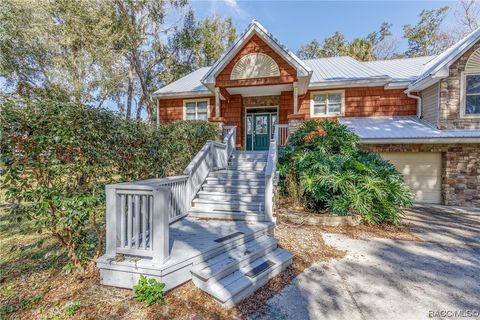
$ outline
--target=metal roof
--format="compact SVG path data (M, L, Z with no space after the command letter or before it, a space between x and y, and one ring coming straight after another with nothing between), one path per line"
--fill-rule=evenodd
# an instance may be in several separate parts
M426 57L407 58L387 60L382 60L363 62L363 64L374 70L379 74L385 74L392 78L395 81L412 81L422 74L425 67L428 62L435 58L435 56L424 56Z
M332 57L304 60L304 62L313 72L310 84L344 81L369 80L385 80L386 82L403 81L412 81L421 73L426 63L434 57L424 57L364 62L357 61L353 58L346 56ZM165 96L188 93L190 92L194 94L209 92L208 88L201 83L201 79L207 74L211 67L203 67L156 91L153 95Z
M317 83L329 81L343 81L369 79L389 79L386 74L381 75L375 70L349 56L341 56L337 57L331 57L314 59L304 60L305 63L314 71L311 79L311 83Z
M449 66L453 62L461 55L473 45L475 44L480 37L480 28L478 28L450 47L439 55L433 59L425 66L424 70L420 76L413 82L409 85L409 90L413 90L418 84L431 76L433 76L442 71L442 69Z
M433 56L365 62L361 62L346 56L303 60L299 59L282 44L257 21L253 21L244 33L244 37L253 31L263 35L263 37L281 49L285 58L298 64L302 70L313 73L310 80L310 87L326 86L363 85L374 82L380 85L387 84L409 85L408 90L421 89L426 86L430 79L441 79L438 77L432 78L438 75L447 67L474 44L480 37L480 28L470 34L436 57ZM170 96L191 94L196 95L206 95L211 91L200 82L206 78L212 73L214 67L204 67L156 91L153 95L160 96ZM214 65L218 67L221 60L234 53L242 39L241 37L234 46L223 55L225 56Z
M339 122L345 125L360 137L361 142L367 143L371 141L380 142L393 142L396 140L412 140L413 143L416 140L446 140L470 138L480 140L480 130L440 130L433 127L415 116L409 116L407 117L370 117L338 118Z
M195 94L202 93L206 93L210 92L208 88L203 85L200 81L203 77L210 69L210 67L203 67L171 83L154 92L153 96L166 96L187 93L191 93Z

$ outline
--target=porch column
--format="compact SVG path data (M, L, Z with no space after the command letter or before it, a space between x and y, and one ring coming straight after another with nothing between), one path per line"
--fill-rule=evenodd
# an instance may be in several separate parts
M215 117L220 117L220 89L219 87L215 87Z
M298 110L298 82L293 82L293 104L294 114L297 114Z

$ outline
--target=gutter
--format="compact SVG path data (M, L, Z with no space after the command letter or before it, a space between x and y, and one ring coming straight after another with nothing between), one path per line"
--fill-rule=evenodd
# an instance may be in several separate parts
M320 82L314 82L309 84L308 90L312 90L328 88L345 88L363 86L369 87L378 86L383 86L390 82L392 78L374 78L372 79L368 79L346 80L328 80Z
M206 91L199 91L181 92L177 92L159 93L155 93L151 96L158 99L165 99L181 97L198 97L209 96L213 96L213 93L208 90L204 90Z
M412 95L410 91L408 89L404 91L406 93L407 97L412 98L416 100L417 100L417 116L420 120L422 113L422 101L421 97L416 95Z
M406 138L390 139L386 138L382 139L360 139L359 143L364 144L431 144L454 143L480 143L480 137L461 137L457 138Z

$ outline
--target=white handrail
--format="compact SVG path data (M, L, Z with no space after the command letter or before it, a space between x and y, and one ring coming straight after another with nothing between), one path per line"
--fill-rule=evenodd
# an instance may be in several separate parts
M178 176L129 182L106 185L106 254L114 257L117 253L148 257L152 257L154 262L163 263L169 258L169 224L187 215L192 202L209 173L214 170L227 167L229 159L235 148L236 134L236 127L230 127L224 139L224 143L208 141L184 170L183 175Z
M278 153L277 151L278 131L278 125L276 125L274 131L274 135L270 142L267 161L265 169L265 217L267 221L274 221L273 212L273 194L274 182L276 174L276 169Z

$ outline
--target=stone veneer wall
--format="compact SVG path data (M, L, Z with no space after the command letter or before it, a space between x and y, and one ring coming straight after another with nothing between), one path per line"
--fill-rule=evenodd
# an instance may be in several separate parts
M465 70L465 66L471 54L476 50L480 48L480 40L461 57L450 66L448 78L441 80L440 85L440 103L439 126L440 129L480 129L480 117L472 118L462 118L461 113L460 99L461 95L461 73Z
M472 207L480 207L480 144L384 144L380 145L362 145L362 149L373 152L442 152L442 190L443 204L450 205Z

